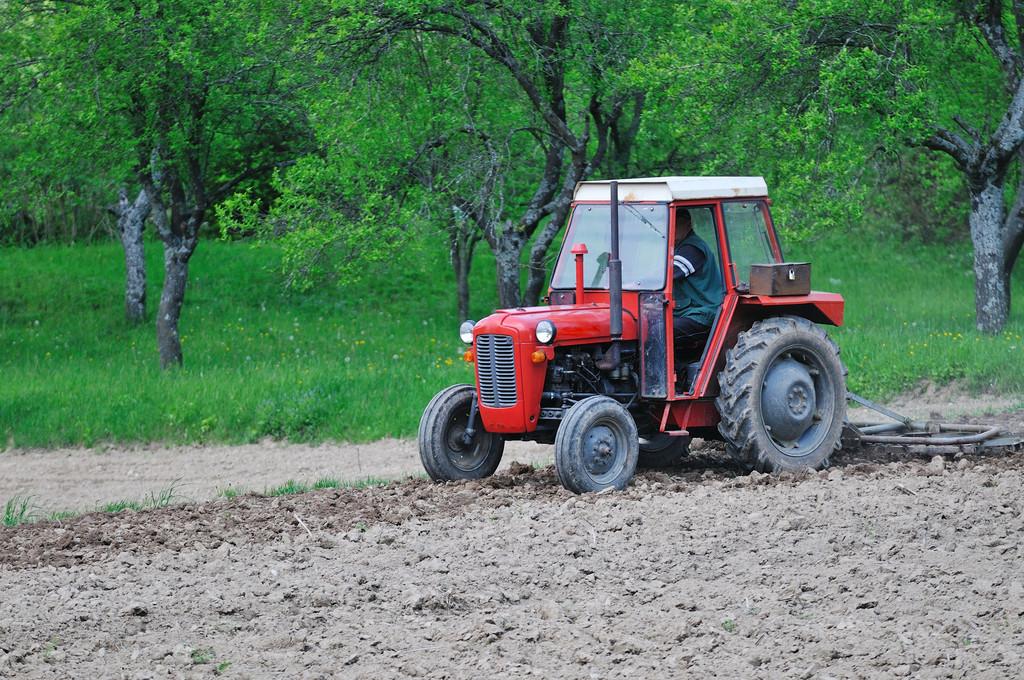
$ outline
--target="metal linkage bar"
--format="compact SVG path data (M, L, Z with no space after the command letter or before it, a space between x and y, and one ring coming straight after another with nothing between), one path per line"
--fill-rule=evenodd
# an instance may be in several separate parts
M1002 433L1001 428L981 425L959 424L938 424L939 432L945 432L956 433L961 436L951 436L943 437L928 431L928 423L911 422L908 426L908 430L902 435L861 434L860 440L864 443L901 444L928 446L961 445L980 443L998 436Z
M875 411L902 423L909 424L912 420L908 417L897 413L883 406L854 393L847 391L847 399L855 402L867 408Z
M857 438L861 443L921 446L952 446L982 443L1000 436L1004 431L998 426L915 421L856 394L847 392L848 399L897 421L893 423L853 423ZM943 433L948 433L954 436L939 436Z

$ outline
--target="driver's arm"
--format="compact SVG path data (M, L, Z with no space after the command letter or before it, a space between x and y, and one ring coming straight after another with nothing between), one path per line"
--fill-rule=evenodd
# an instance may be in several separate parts
M701 250L690 244L685 244L673 257L673 278L678 279L687 277L699 271L704 266L706 258Z

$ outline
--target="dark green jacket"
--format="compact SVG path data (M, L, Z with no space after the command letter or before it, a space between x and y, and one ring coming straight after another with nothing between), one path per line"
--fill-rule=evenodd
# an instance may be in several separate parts
M673 295L675 303L674 315L689 318L706 326L711 326L724 298L724 287L720 269L710 248L695 232L691 232L674 250L673 265Z

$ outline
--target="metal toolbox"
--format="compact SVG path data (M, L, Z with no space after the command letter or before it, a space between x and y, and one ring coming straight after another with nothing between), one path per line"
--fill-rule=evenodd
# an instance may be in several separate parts
M753 264L750 269L749 286L750 294L772 296L803 295L810 293L810 284L811 264L806 262L783 262L785 263Z

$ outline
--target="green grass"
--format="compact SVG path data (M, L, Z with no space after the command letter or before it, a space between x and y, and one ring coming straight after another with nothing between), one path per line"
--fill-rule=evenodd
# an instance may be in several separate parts
M284 292L276 271L281 255L275 247L206 241L195 251L182 322L185 369L164 373L158 370L152 319L162 277L160 243L148 242L150 321L137 328L123 322L123 258L118 244L0 249L0 448L117 442L251 442L266 437L296 441L361 441L414 435L423 406L441 387L473 379L461 357L451 271L443 248L407 243L407 251L384 271L370 274L359 284L302 294ZM850 371L850 387L870 397L884 398L922 381L961 381L972 388L1024 393L1024 314L1017 308L1005 333L992 338L975 332L970 253L836 236L788 248L790 258L812 260L814 288L841 292L847 299L847 327L833 331ZM495 305L493 260L483 247L472 276L473 318L485 316ZM1018 281L1013 299L1024 300L1024 290Z
M234 498L240 495L244 494L244 490L231 486L218 491L217 495L224 498L229 500Z
M166 373L158 370L152 321L133 329L122 320L122 256L116 244L80 247L49 246L30 249L0 249L0 447L147 441L184 442L246 442L268 437L298 441L344 440L366 441L389 435L406 436L414 433L422 407L440 387L472 379L471 371L462 361L450 269L442 253L413 252L385 273L373 275L357 285L302 295L284 292L276 270L280 255L275 248L212 241L201 243L193 258L181 325L185 369ZM480 318L494 308L493 273L483 261L474 268L475 314ZM162 277L159 243L147 243L151 320Z
M956 381L975 391L1024 393L1024 277L1017 275L1012 294L1018 306L1012 310L1010 322L1001 334L994 336L976 332L970 251L866 239L855 242L833 237L816 242L796 246L787 250L788 259L812 261L812 285L819 290L829 290L843 294L847 301L844 327L828 331L841 347L843 360L849 369L849 389L869 397L885 398L927 380L941 385Z
M174 485L159 492L152 492L146 497L140 501L122 500L108 503L100 507L100 512L115 513L127 510L139 511L166 507L172 503L177 497Z
M35 516L31 508L31 498L22 496L16 496L11 498L5 503L2 524L7 527L15 526L32 521Z
M40 520L61 521L74 518L84 513L77 511L60 511L44 516L34 510L31 501L31 497L21 496L14 496L7 501L4 508L3 526L15 526ZM142 500L120 500L100 505L95 511L113 514L127 510L139 511L166 507L178 498L174 485L158 492L152 492Z
M368 477L364 479L343 481L331 478L322 478L316 481L312 485L289 480L279 486L266 489L263 494L270 497L305 493L312 490L339 488L353 488L357 489L384 486L388 484L390 480L374 477ZM234 495L230 496L223 494L228 499L238 494L236 490Z

